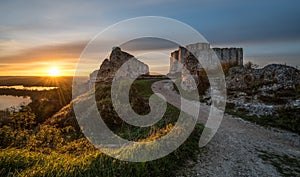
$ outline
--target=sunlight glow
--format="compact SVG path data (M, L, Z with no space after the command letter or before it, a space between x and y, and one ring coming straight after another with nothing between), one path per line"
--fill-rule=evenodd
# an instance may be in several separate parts
M60 75L60 71L56 68L58 67L53 67L48 70L48 75L51 76L56 77L54 76L59 76Z

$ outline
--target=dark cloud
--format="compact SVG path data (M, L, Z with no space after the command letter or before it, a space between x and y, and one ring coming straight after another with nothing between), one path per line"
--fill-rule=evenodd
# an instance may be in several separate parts
M145 38L140 38L129 41L125 43L120 46L123 50L131 51L156 50L160 50L169 49L178 48L178 44L175 43L171 41L163 39L150 37L143 37Z

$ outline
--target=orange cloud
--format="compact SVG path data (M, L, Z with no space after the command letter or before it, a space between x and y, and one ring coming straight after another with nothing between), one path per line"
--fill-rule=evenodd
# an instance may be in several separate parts
M49 45L33 48L22 50L12 55L0 56L0 75L4 76L15 75L24 75L28 76L43 75L47 75L48 69L54 66L59 68L63 76L64 75L73 75L74 69L78 59L87 42L85 41L79 41L77 42L69 43L65 44Z

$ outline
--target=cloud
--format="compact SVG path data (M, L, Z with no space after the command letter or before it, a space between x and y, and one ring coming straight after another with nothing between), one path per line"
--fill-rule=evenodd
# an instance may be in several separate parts
M45 62L50 61L52 62L61 61L74 63L78 57L79 57L81 52L84 48L87 43L86 41L80 41L76 42L63 44L59 44L47 45L39 47L27 49L20 51L16 54L5 56L0 56L0 59L1 63L10 64L28 63L37 62L41 62L41 61Z
M21 50L14 54L8 55L4 55L0 56L0 69L1 67L0 75L43 75L47 74L47 69L52 66L57 66L61 70L63 74L68 75L72 75L76 65L78 59L87 42L85 41L76 41L76 42L61 44L44 45L38 47Z
M125 50L130 51L146 51L150 50L151 51L156 50L160 50L169 49L178 48L178 44L174 43L174 42L163 39L150 37L145 37L143 38L135 39L127 42L121 45L120 47Z
M57 1L41 1L30 0L26 1L0 1L0 15L4 17L0 19L0 66L2 70L19 65L28 66L35 65L40 67L52 63L58 63L65 66L69 64L70 68L74 66L82 50L89 39L110 25L122 20L139 16L152 15L174 18L193 27L206 37L209 42L216 46L233 47L244 47L246 57L263 58L270 56L294 57L293 62L297 60L295 56L299 56L300 45L293 46L286 44L292 41L300 41L300 20L299 1L288 2L283 0L274 1L270 0L263 1L257 0L249 1L231 0L227 1L219 0L194 0L184 3L173 0L136 1L95 1L83 2L76 0L71 2ZM171 50L178 46L172 42L151 38L144 38L131 41L121 45L122 49L133 54L156 50ZM268 52L261 45L269 45ZM281 46L273 47L273 43L283 44ZM151 31L157 28L150 26Z
M45 45L37 47L21 50L15 54L10 55L0 56L0 68L2 68L0 75L5 75L10 74L14 75L17 74L22 73L22 75L37 75L32 72L35 70L40 74L42 69L43 70L48 68L51 66L58 66L60 69L68 72L68 74L72 74L74 70L81 53L89 41L75 41L75 42L60 44ZM143 38L139 39L136 39L125 43L121 46L122 50L132 53L133 55L137 55L140 53L145 53L157 50L161 51L166 49L177 48L178 45L169 41L161 39L153 38ZM146 61L149 65L153 65L152 69L159 68L156 66L160 63L168 64L168 56L163 57L166 60L162 60L154 56ZM96 61L92 59L91 61L87 60L87 69L95 64ZM99 63L105 58L99 58ZM100 56L100 54L95 54L96 56ZM106 44L101 45L97 45L100 47ZM110 49L113 46L109 46ZM96 67L99 68L98 64ZM3 72L8 71L10 72Z

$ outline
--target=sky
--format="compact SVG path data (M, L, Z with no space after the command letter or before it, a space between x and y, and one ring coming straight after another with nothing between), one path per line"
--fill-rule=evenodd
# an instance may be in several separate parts
M161 16L175 19L189 25L203 35L213 47L242 47L244 51L244 61L252 61L262 67L270 63L277 63L300 66L300 0L254 0L250 1L232 0L195 0L189 1L161 0L143 1L139 0L117 1L81 1L29 0L25 1L9 0L1 0L0 5L0 76L19 76L48 75L50 68L57 68L61 75L73 75L79 58L85 46L100 32L109 26L126 19L143 16ZM168 56L160 56L155 61L145 57L144 62L150 65L151 72L167 73L169 60ZM138 49L138 44L136 51L145 51L160 50L165 47L158 45L151 45L151 40L145 49ZM170 47L165 49L169 53L174 49ZM133 54L139 54L133 51Z

